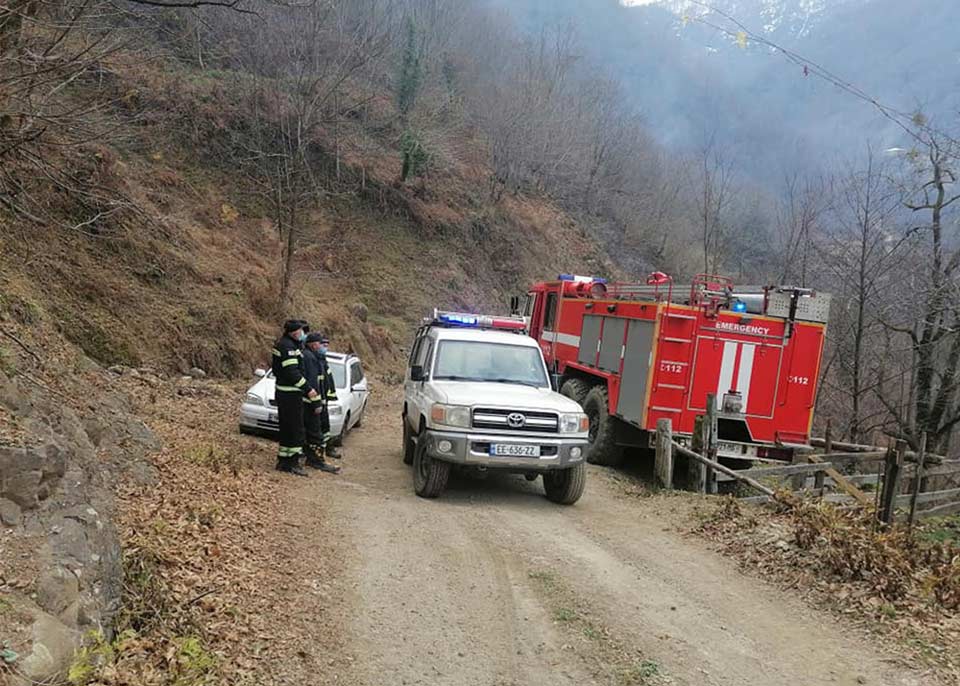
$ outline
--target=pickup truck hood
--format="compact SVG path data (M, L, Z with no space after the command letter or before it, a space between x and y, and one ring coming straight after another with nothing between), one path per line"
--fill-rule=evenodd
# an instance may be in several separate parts
M537 411L552 411L560 413L582 412L580 405L571 399L547 388L535 388L519 384L482 382L433 381L432 385L434 389L444 396L443 402L447 404Z

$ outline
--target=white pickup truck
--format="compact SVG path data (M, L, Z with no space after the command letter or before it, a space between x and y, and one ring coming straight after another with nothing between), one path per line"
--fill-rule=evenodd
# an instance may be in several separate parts
M538 343L525 334L525 321L520 318L437 312L416 331L405 378L403 411L403 456L405 464L413 464L415 492L422 497L436 497L443 492L453 465L481 470L496 469L522 474L532 481L542 474L546 498L561 504L574 504L582 495L585 483L584 455L588 434L588 420L578 403L552 390L549 374Z

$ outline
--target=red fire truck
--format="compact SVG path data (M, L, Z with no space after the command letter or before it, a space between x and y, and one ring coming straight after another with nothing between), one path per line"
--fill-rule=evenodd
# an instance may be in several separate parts
M530 335L537 339L562 393L580 402L590 419L589 462L612 465L622 462L625 446L650 447L658 418L670 418L675 436L685 443L693 432L696 417L705 413L708 394L714 394L718 419L719 455L727 461L789 460L797 447L807 445L810 435L831 296L808 289L791 287L737 288L729 278L699 274L690 286L675 286L670 277L657 271L644 283L610 283L598 278L562 275L555 281L534 284L521 310L528 319Z

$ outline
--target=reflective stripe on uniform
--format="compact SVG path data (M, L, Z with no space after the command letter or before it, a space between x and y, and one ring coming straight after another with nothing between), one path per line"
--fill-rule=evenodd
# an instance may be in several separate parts
M272 354L272 355L280 357L282 354L280 351L274 348L274 349L271 350Z
M338 397L335 390L331 389L328 389L327 393L327 397L330 399L337 399Z
M300 349L294 349L296 350L291 350L288 352L288 356L293 357L302 356L302 351L298 350Z
M294 392L300 392L300 388L295 386L285 386L277 385L275 389L279 391Z
M305 378L301 378L295 385L298 389L302 388L305 383L306 383L306 379Z
M298 360L291 358L289 358L282 361L281 366L285 367L298 364Z

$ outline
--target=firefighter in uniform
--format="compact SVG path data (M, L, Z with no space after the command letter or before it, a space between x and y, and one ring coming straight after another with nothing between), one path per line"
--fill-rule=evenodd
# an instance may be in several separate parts
M301 342L305 335L305 322L298 320L288 320L284 325L284 334L275 342L272 352L272 371L276 381L276 391L275 395L279 419L279 445L276 469L300 476L308 476L299 463L305 441L305 435L303 418L305 397L311 399L317 396L317 391L308 384L304 375Z
M329 464L323 460L329 431L329 421L326 412L327 395L325 385L325 372L322 368L325 363L325 358L321 359L320 349L323 338L319 333L309 333L303 352L303 364L305 377L308 383L318 394L312 398L304 397L304 423L306 439L304 450L306 456L305 465L326 472L335 474L340 472L340 468ZM322 417L327 417L325 426Z
M331 443L330 424L328 408L329 401L336 402L337 398L335 380L329 369L326 356L330 338L320 335L318 348L316 353L320 362L320 371L318 392L323 399L320 417L324 449L326 456L339 460L342 456L337 447Z

